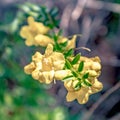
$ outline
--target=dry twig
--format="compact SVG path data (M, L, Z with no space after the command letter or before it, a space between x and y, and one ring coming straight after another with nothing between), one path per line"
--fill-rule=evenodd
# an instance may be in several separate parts
M83 120L89 120L92 115L94 112L104 100L108 97L110 96L108 95L110 95L118 89L120 88L120 82L117 83L117 84L110 89L104 94L102 95L98 101L94 104L93 105L89 110L89 111L85 113L82 119Z

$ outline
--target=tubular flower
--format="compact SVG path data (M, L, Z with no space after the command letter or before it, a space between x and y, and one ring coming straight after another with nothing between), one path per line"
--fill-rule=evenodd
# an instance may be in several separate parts
M38 43L36 43L34 39L36 35L41 34L46 34L49 30L49 28L43 25L45 24L38 22L34 21L34 18L32 17L28 17L27 22L28 20L28 26L23 26L21 29L20 33L21 37L25 38L26 39L25 43L27 43L25 44L29 46L34 45L38 45Z
M37 52L32 57L32 62L26 66L24 68L25 73L30 74L31 74L34 79L38 80L43 83L49 84L50 83L55 79L62 79L65 76L69 74L69 73L68 69L67 71L62 70L64 66L65 62L65 60L63 54L58 52L53 52L53 48L52 44L48 44L47 48L46 49L45 53L43 56L41 53ZM63 74L63 77L62 76Z
M97 80L97 78L100 74L101 67L100 62L100 61L99 57L89 58L81 56L79 63L82 61L84 62L84 66L82 71L79 73L77 77L72 77L72 79L68 81L66 81L65 80L64 85L68 92L66 97L67 101L72 101L76 99L77 99L80 104L84 104L88 101L89 95L93 94L101 90L102 90L103 86L102 83ZM73 65L74 69L78 69L79 65L77 64L78 65ZM87 77L84 75L88 75ZM89 74L86 74L87 73Z

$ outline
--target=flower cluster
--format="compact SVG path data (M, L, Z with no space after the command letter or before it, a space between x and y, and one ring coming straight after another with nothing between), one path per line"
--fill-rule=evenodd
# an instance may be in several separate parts
M66 78L66 79L70 79L71 80L66 80L64 83L65 88L67 89L68 93L66 97L67 101L74 101L72 100L77 99L80 104L83 104L87 102L89 97L89 95L90 95L97 92L101 90L103 86L102 87L102 83L97 80L97 78L100 74L101 64L100 66L100 61L99 57L89 58L81 56L80 60L78 62L79 64L72 65L74 69L72 70L73 74L71 76L67 77ZM78 71L75 71L76 70Z
M33 17L29 16L31 17L28 17L27 21L28 23L28 27L27 25L22 27L20 33L21 37L25 38L26 40L25 42L27 46L33 46L31 45L40 46L38 45L45 47L49 44L53 44L54 46L55 42L52 38L51 38L46 35L49 32L50 28L46 26L42 23L40 22L36 22ZM67 40L69 39L68 38L61 36L59 36L58 41L59 45L61 43L63 43L67 41L69 42L68 43L68 46L67 44L66 49L70 49L75 47L76 41L76 36L77 35L73 36L74 37L70 40L69 41Z
M89 95L93 94L99 91L103 88L103 86L101 82L99 82L97 78L99 77L101 69L101 66L99 57L90 58L79 55L81 54L74 55L73 51L75 47L76 42L76 38L77 36L75 35L70 39L61 35L57 35L54 32L55 36L51 36L50 31L51 29L43 24L44 23L36 22L33 17L28 17L28 26L23 26L21 29L20 34L26 41L25 40L26 45L31 46L31 45L40 46L46 47L45 52L46 53L42 54L41 53L37 51L32 57L32 62L24 67L24 70L26 74L31 74L33 78L41 82L42 83L50 84L51 83L55 80L59 80L65 83L64 84L64 85L68 92L66 97L67 101L72 101L76 99L77 99L80 104L84 104L88 101Z
M61 74L62 72L64 77L65 76L69 73L67 71L66 73L62 70L63 68L65 63L65 59L62 53L57 52L53 52L53 48L52 44L48 44L47 48L46 49L45 53L43 56L41 53L37 52L36 51L35 55L32 56L32 62L26 66L24 67L25 73L30 74L31 74L34 79L38 80L42 83L46 83L47 84L51 83L54 79L60 79Z

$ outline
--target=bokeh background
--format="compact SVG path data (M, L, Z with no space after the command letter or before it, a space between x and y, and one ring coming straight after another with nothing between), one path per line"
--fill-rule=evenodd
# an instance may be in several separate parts
M90 111L94 110L91 115L90 120L120 120L120 87L119 83L120 77L120 0L0 0L0 120L88 120L85 116L89 116ZM91 53L84 50L80 50L75 53L80 52L84 55L90 57L98 55L101 59L102 67L101 77L100 75L99 80L103 83L104 87L102 91L96 94L91 96L87 104L83 105L80 105L75 101L69 103L65 101L66 91L62 84L58 82L57 84L47 85L41 84L37 81L33 80L31 76L26 75L23 70L23 68L31 59L31 55L37 50L42 48L29 47L25 46L24 40L19 36L19 31L21 26L25 24L24 11L19 6L25 5L27 1L39 5L43 5L50 9L54 7L58 9L58 13L60 23L60 27L65 32L63 32L65 36L71 36L74 34L82 34L82 37L78 37L76 47L87 47L91 49ZM97 104L98 106L94 109L96 102L102 99L102 102ZM109 93L105 97L103 96L105 93Z

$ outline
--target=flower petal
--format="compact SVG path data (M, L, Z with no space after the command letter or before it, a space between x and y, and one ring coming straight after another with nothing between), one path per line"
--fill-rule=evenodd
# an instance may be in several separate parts
M49 28L44 25L44 24L39 22L35 22L35 27L37 28L38 32L38 33L42 34L46 34L49 30Z
M54 77L54 70L47 72L42 72L42 74L40 78L39 77L39 81L41 81L47 84L49 84L53 81Z
M28 21L27 19L29 25L33 31L37 31L35 32L42 34L46 34L49 30L49 28L44 25L44 24L40 22L36 22L33 17L29 16L31 17L28 17Z
M68 49L68 50L76 47L76 40L77 36L75 34L72 39L68 41L68 45L67 45L66 49Z
M61 53L55 52L51 55L52 61L53 59L53 64L55 71L60 70L62 70L64 66L65 62L65 59L63 54Z
M54 75L55 79L60 80L61 80L65 77L69 75L71 75L71 71L69 70L58 70L60 71L55 71L55 77Z
M96 78L94 82L94 83L90 89L89 92L91 94L95 93L102 90L103 86L101 82L99 82Z
M48 44L48 45L45 51L45 57L46 57L50 56L53 52L53 45L52 44Z
M68 92L66 96L66 100L69 102L75 100L76 98L75 94L73 93L75 92Z
M40 34L35 37L35 42L36 44L41 46L46 47L49 43L54 44L54 41L52 39L45 35Z
M32 72L32 76L35 80L39 80L40 74L41 74L39 70L37 69Z
M24 70L26 74L30 74L35 70L35 66L34 62L31 62L31 63L25 66L24 69Z
M30 15L27 19L28 24L31 26L35 23L33 22L35 22L33 17L31 16Z
M80 104L84 104L88 101L89 95L88 90L90 89L83 87L81 87L81 89L77 91L76 95L77 93L77 99Z
M37 62L41 62L43 57L43 55L41 53L37 52L32 56L32 61Z
M72 92L74 91L73 86L73 81L71 80L67 81L65 81L64 84L65 88L69 91L73 91Z
M101 68L101 66L99 62L93 62L92 67L92 69L96 70L100 70Z

